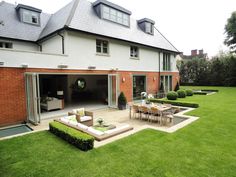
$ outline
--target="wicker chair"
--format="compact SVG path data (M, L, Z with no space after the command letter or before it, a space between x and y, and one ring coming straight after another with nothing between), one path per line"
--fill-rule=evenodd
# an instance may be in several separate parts
M80 114L72 112L68 112L69 117L71 115L76 115L76 118L78 122L88 126L93 126L93 112L85 111L84 110L85 115L84 116L80 116Z
M132 106L133 117L136 118L137 118L136 116L138 113L138 118L140 118L141 116L141 112L139 110L139 106L134 104Z
M149 111L148 107L144 106L140 106L139 110L141 113L141 119L143 119L143 114L144 116L144 118L148 120L149 118L150 113L151 115L150 109Z

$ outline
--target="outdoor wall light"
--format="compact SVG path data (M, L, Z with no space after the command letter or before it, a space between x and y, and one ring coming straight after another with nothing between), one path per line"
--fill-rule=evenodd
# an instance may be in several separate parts
M58 68L63 69L64 68L68 68L68 65L66 64L60 64L59 63Z
M28 64L26 63L22 63L21 66L23 68L28 68Z
M91 70L95 70L96 68L96 66L88 66L88 69Z
M122 77L122 82L124 83L126 79L124 78L126 77Z
M153 77L153 81L156 81L156 77Z
M4 62L0 62L0 66L3 66L4 64Z

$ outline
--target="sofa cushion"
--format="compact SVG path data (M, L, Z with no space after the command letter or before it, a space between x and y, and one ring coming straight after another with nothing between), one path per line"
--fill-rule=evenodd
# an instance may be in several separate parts
M69 119L65 118L67 117L64 117L60 118L61 121L67 123L69 122Z
M71 121L70 119L69 124L76 126L78 124L76 120L76 123L75 121Z
M83 122L87 121L92 120L92 117L90 116L82 116L84 117L80 117L80 121Z
M77 126L82 129L85 130L89 129L87 128L89 127L83 124L79 123L78 122Z
M72 113L77 114L79 114L81 116L85 116L85 109L84 108L80 108L78 109L74 109L73 108Z
M89 132L94 134L100 136L104 134L104 132L97 130L91 127L88 127L87 131L88 129L88 133Z

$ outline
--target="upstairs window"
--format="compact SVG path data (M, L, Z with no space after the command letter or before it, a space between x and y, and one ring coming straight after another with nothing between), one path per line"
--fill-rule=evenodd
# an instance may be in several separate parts
M109 45L108 41L102 40L96 40L96 52L100 54L108 54L109 48L107 47L109 47L108 43Z
M130 57L133 58L138 58L139 56L139 52L138 47L134 46L130 46Z
M24 9L22 13L22 18L23 22L32 24L39 25L39 13L27 10Z
M163 71L170 71L171 69L171 65L170 54L166 53L163 53Z
M13 44L9 42L0 42L0 48L13 48Z
M108 20L112 21L116 23L123 24L121 25L129 26L129 15L122 12L113 8L103 5L102 8L102 18Z
M145 26L146 33L153 34L153 27L154 29L153 24L147 22L146 21Z

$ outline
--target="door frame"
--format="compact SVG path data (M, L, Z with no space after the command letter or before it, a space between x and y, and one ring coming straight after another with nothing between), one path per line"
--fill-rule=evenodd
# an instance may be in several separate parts
M117 108L118 106L118 101L119 87L119 75L117 74L108 74L108 107L113 108ZM111 85L111 82L110 77L113 77L111 76L116 76L116 104L114 105L112 105L111 100L112 99L111 95L112 93L110 92L111 88L110 89Z

